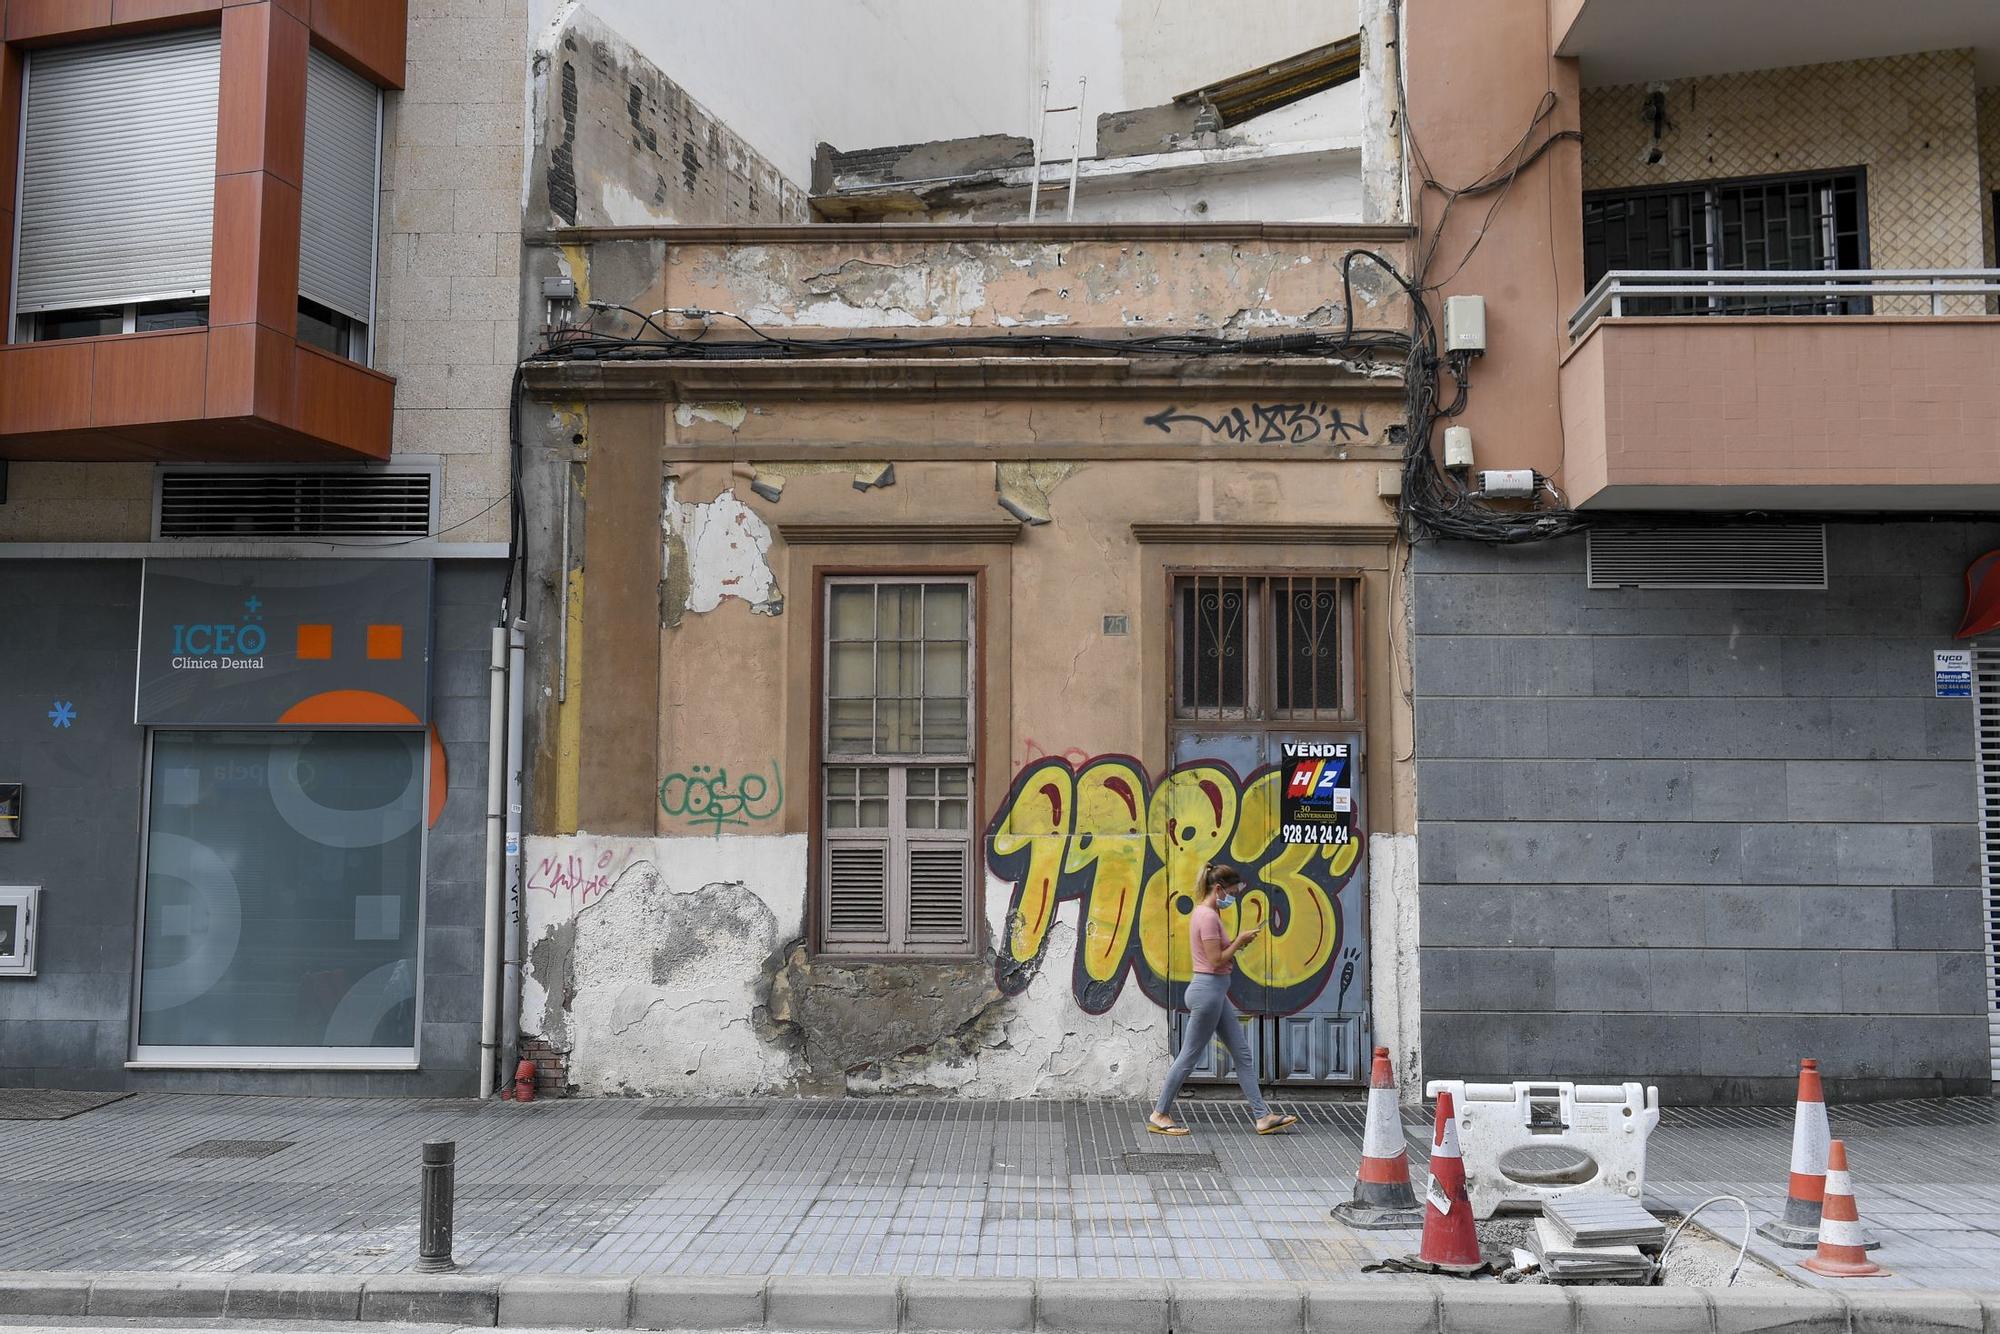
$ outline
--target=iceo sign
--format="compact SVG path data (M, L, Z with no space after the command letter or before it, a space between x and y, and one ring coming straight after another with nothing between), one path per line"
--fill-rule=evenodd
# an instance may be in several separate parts
M1282 746L1284 783L1280 805L1280 842L1290 845L1344 845L1353 838L1353 759L1349 743L1286 742Z

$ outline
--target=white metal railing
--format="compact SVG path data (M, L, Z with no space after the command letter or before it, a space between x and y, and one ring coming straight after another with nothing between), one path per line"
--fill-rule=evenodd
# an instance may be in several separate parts
M1695 317L1740 314L1802 314L1925 313L1899 309L1909 298L1928 298L1928 314L1988 313L1988 300L2000 296L2000 269L1911 269L1849 270L1809 269L1768 271L1689 270L1609 272L1590 291L1568 323L1572 340L1580 339L1598 319L1642 313L1628 308L1628 303L1667 299L1683 304L1660 314ZM1945 309L1950 298L1971 298L1974 308L1955 312ZM1876 301L1888 301L1900 307L1894 311L1873 310ZM1758 297L1767 305L1783 305L1781 311L1755 309Z

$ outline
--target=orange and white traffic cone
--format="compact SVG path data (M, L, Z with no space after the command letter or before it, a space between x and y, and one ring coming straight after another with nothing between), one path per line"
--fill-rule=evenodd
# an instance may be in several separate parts
M1863 1234L1853 1190L1843 1141L1835 1139L1830 1141L1822 1214L1818 1231L1816 1255L1801 1262L1804 1268L1826 1277L1866 1277L1887 1272L1866 1257L1871 1244Z
M1425 1220L1413 1191L1397 1093L1387 1047L1377 1046L1374 1051L1362 1152L1351 1201L1333 1206L1331 1217L1351 1227L1370 1230L1415 1227Z
M1817 1245L1824 1191L1830 1130L1817 1060L1808 1057L1801 1062L1795 1117L1787 1205L1783 1216L1757 1228L1758 1235L1794 1249L1811 1249Z
M1469 1273L1483 1266L1457 1135L1454 1101L1450 1092L1444 1090L1438 1097L1434 1133L1430 1155L1430 1177L1426 1192L1423 1231L1418 1260L1444 1272Z

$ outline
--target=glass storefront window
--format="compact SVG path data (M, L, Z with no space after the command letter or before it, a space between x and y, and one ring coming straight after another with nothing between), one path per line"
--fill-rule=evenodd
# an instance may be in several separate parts
M415 1060L425 769L422 734L412 732L162 732L153 735L137 1054L141 1061L387 1064Z

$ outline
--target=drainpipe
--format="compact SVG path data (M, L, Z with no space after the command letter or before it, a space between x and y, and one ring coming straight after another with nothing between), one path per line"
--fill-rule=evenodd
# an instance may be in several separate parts
M525 621L516 619L507 633L508 682L506 736L505 886L503 956L501 1050L509 1077L520 1056L520 1028L523 922L521 854L524 684L525 680Z
M509 695L507 690L508 636L505 627L496 625L492 631L489 685L488 772L481 1029L478 1098L489 1099L495 1091L502 941L504 800L506 794L505 767Z

